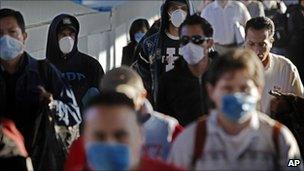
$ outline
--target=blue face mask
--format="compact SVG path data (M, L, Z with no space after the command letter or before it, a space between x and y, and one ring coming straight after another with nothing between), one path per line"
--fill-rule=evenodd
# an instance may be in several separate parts
M95 170L97 171L101 170L114 171L124 171L128 169L130 165L130 153L129 149L126 145L120 144L115 144L101 143L97 142L95 143L91 143L87 145L86 150L87 159L90 167Z
M256 110L256 106L257 100L255 97L241 93L238 92L238 93L229 94L224 96L222 99L222 108L221 110L227 118L234 122L238 123L242 123L243 122L243 118L246 118L246 116Z
M18 40L7 35L3 35L5 36L0 37L0 57L1 59L6 61L11 60L15 58L23 52L23 43Z
M135 40L138 44L143 37L144 37L145 33L143 32L138 32L134 34L134 35Z

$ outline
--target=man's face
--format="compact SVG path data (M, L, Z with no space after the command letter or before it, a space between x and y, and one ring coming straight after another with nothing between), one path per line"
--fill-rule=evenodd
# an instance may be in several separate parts
M22 31L18 24L16 19L13 17L5 17L0 20L0 37L4 36L5 35L9 35L9 36L18 40L24 44L27 37L27 34L22 32Z
M140 151L142 143L140 128L138 124L136 119L136 115L133 110L125 106L98 106L92 108L87 111L87 116L84 129L84 137L86 143L94 142L113 143L118 143L127 145L130 149L131 153L131 162L135 162L135 160L139 159L140 155Z
M184 26L181 30L181 36L179 37L187 36L191 38L193 36L200 36L205 37L205 35L200 25L188 25ZM205 49L205 55L204 53L205 57L208 53L208 49L210 49L213 45L213 40L209 40L211 39L207 40L206 40L201 44L199 45Z
M245 45L245 47L254 51L262 62L263 62L266 60L267 60L269 54L272 47L273 38L270 37L269 32L267 29L256 30L252 28L249 28L247 31Z
M221 77L215 85L216 86L208 85L208 92L211 99L215 104L216 105L216 109L219 110L222 108L222 98L226 95L238 92L247 93L245 94L251 95L257 98L258 99L260 99L260 90L249 76L249 74L247 70L246 70L240 69L242 70L238 70L226 73L223 75Z
M170 14L176 10L180 9L184 11L186 13L188 13L188 6L185 4L177 2L171 2L169 5L168 9L168 13Z
M64 37L68 36L72 38L74 40L75 40L76 34L74 30L70 28L67 27L65 28L61 31L58 33L58 40L59 40Z

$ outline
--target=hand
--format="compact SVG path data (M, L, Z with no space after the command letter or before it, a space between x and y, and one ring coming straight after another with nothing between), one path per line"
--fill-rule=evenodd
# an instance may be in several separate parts
M48 105L53 101L54 101L52 94L46 91L44 87L40 86L38 86L39 92L40 90L39 102L44 105Z

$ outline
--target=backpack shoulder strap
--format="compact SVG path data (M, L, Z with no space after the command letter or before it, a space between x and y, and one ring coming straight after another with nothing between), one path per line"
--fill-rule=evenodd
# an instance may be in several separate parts
M198 120L196 128L194 144L193 153L192 162L191 160L191 165L192 169L194 169L196 162L201 156L203 151L207 134L207 127L206 123L207 121L207 117L205 116L203 117L202 117Z
M275 166L277 171L279 171L279 167L280 155L280 150L279 139L281 127L284 126L279 122L277 120L273 126L272 131L272 138L275 150L275 152L276 156L274 160L275 160L275 162L276 166Z

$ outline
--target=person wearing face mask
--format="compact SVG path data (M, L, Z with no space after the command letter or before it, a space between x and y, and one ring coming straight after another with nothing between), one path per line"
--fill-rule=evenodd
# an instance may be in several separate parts
M208 81L207 87L209 96L214 104L214 109L210 111L208 116L200 119L187 127L176 140L173 145L169 158L169 162L172 162L178 166L193 170L303 170L303 165L291 168L288 165L290 159L301 159L298 145L294 137L288 128L255 109L260 98L264 83L263 68L257 56L251 51L242 49L230 52L214 60L208 74Z
M131 66L135 61L135 51L136 47L141 40L145 35L145 34L150 28L148 21L145 19L138 19L132 22L129 32L130 39L130 43L128 43L128 45L123 48L123 53L121 65Z
M177 171L182 169L172 166L155 159L152 159L146 156L141 156L141 148L144 141L138 116L135 111L133 100L128 97L124 94L115 92L103 92L102 94L95 97L90 101L85 111L85 124L83 137L76 141L71 147L65 169L67 171L81 171L85 170L100 171L119 171L136 170L140 171L153 170L166 170Z
M49 28L47 44L46 51L46 58L53 64L62 72L62 76L66 79L71 86L75 94L77 101L82 111L84 102L86 99L86 95L92 92L98 92L99 82L104 74L103 68L98 61L94 58L83 53L78 50L78 36L80 27L77 19L73 16L66 14L60 14L54 18Z
M177 118L180 123L184 126L195 120L203 114L208 114L208 102L207 93L205 87L205 76L212 58L213 57L209 52L211 51L213 44L212 35L213 37L213 28L206 20L197 15L192 15L185 20L181 26L179 31L180 37L181 48L183 59L178 60L174 69L166 73L160 78L159 89L157 99L157 111L165 113Z
M152 106L146 98L146 91L144 88L143 83L139 75L135 71L127 67L123 66L121 67L112 69L105 74L101 82L102 93L105 92L113 91L125 94L134 101L136 111L139 119L142 124L142 129L145 140L142 151L143 154L155 159L167 159L168 154L172 143L177 136L182 132L183 128L176 119L171 117L167 115L162 114L153 110ZM76 140L75 144L79 143Z
M57 160L59 152L57 153L49 149L58 145L53 138L50 142L48 138L54 134L54 127L49 126L51 121L48 116L53 119L58 128L65 128L69 133L73 131L78 135L78 127L82 120L78 106L73 92L68 85L62 78L59 71L51 64L45 60L38 61L30 56L25 50L25 43L27 36L24 19L21 13L12 9L1 9L0 12L0 118L8 118L15 122L16 126L20 131L24 137L25 147L33 161L34 170L41 170L41 167L47 167L51 170L58 170L61 161ZM63 143L58 149L63 150ZM66 139L73 140L72 135ZM47 116L47 119L43 120L44 116ZM51 116L46 114L52 113Z
M235 0L215 0L215 1L206 6L201 13L201 17L205 18L214 28L214 35L215 49L221 54L223 54L230 50L240 46L244 43L244 27L247 21L251 18L247 8L243 3Z
M138 57L136 57L137 61L134 65L134 67L140 75L144 81L144 85L148 93L148 98L154 106L155 105L159 79L162 74L171 70L174 68L175 62L180 56L180 51L178 30L181 24L190 13L193 14L193 9L188 0L166 0L161 8L161 24L160 28L158 32L146 38L142 43L138 45Z
M273 37L275 28L272 20L266 17L257 17L248 21L245 28L246 36L245 48L253 50L257 55L261 61L263 65L265 73L265 81L264 92L263 90L260 106L260 110L266 114L270 115L270 103L273 98L268 92L272 90L277 90L283 93L292 93L299 96L303 96L304 92L304 88L297 69L295 65L288 59L284 57L270 52L274 39Z

